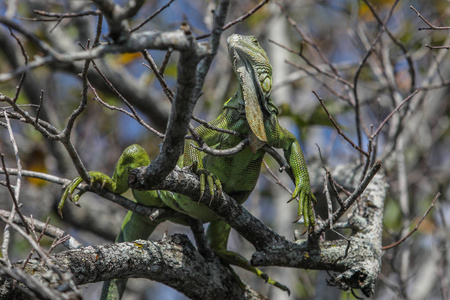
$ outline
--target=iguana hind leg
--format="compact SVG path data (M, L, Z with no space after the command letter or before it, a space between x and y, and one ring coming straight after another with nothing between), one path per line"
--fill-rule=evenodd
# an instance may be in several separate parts
M154 230L159 224L159 222L152 222L147 218L141 215L128 211L128 212L123 222L121 230L119 234L116 239L116 242L120 242L133 241L139 239L147 239ZM103 285L101 299L106 300L121 299L126 287L127 281L129 279L114 279L110 281L106 281Z
M221 220L217 220L210 223L207 232L207 237L209 241L211 247L215 253L219 256L222 261L231 265L235 265L247 270L255 274L264 280L268 283L273 285L290 294L290 291L287 287L271 278L266 274L259 269L251 265L251 263L244 257L238 253L227 250L227 246L228 238L231 228L227 223Z

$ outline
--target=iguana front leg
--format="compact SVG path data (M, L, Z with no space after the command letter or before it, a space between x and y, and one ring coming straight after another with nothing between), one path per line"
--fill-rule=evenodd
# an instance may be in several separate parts
M291 199L299 198L298 209L298 218L294 222L299 220L303 215L305 226L315 226L315 220L314 213L312 207L313 203L315 203L316 199L314 195L311 191L309 176L306 165L301 148L296 140L286 151L285 149L285 156L289 164L294 175L296 187L291 197Z
M89 172L91 180L90 185L99 183L102 187L114 193L121 194L125 192L129 189L128 182L128 178L130 171L136 168L150 164L150 160L146 152L141 146L135 144L126 148L120 157L116 165L112 178L100 172ZM147 239L161 221L151 221L147 218L129 210L123 222L119 235L116 237L116 242L132 241L138 239ZM104 283L101 299L120 299L125 289L127 279L115 279ZM135 201L146 206L159 207L164 205L156 191L137 191L133 190L133 194ZM83 181L79 176L72 181L66 189L57 208L61 210L67 198L71 196L76 203L82 194L81 192L72 196L78 186Z
M104 188L114 193L121 194L125 192L129 189L128 182L128 178L129 174L133 169L150 164L151 161L144 149L140 145L134 144L125 149L121 155L116 165L112 178L105 174L100 172L94 171L89 172L90 178L90 185L99 184ZM162 203L156 191L133 191L133 195L138 203L149 206L160 206ZM58 206L59 211L64 205L67 198L70 198L73 202L77 202L84 191L74 195L75 190L83 180L79 177L77 177L67 186Z
M295 180L295 189L291 197L291 200L299 197L298 210L298 217L294 222L298 221L303 215L305 226L315 226L315 221L314 212L312 206L317 201L311 190L310 181L306 162L300 146L294 135L280 125L276 116L272 115L270 119L267 123L266 129L268 132L269 145L284 149L284 155L293 173Z

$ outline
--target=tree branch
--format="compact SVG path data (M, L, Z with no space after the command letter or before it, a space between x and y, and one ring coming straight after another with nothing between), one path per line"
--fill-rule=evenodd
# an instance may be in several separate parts
M342 273L334 278L329 282L342 289L347 290L353 288L361 289L366 296L372 296L381 267L382 227L383 210L387 189L384 175L376 174L361 196L358 205L354 206L350 213L348 223L355 229L355 233L349 237L348 241L342 240L321 242L315 247L311 247L310 241L299 240L295 243L286 243L280 244L275 247L254 253L252 259L252 263L257 266L277 265L277 266L323 270L330 270ZM342 166L333 172L333 177L338 179L346 186L353 186L359 182L357 168L346 166Z
M97 47L84 51L75 52L59 53L49 47L48 45L41 41L36 45L42 50L45 50L45 57L37 57L26 65L18 68L8 73L4 73L0 74L0 82L4 82L12 79L18 75L41 66L53 63L72 63L76 61L98 58L108 53L118 53L139 52L145 49L152 49L165 50L170 49L182 51L190 51L198 57L202 57L208 53L208 49L204 44L195 42L181 30L175 31L133 33L125 43L121 44L102 44ZM19 26L4 17L0 16L0 22L16 30L30 38L29 34L26 29ZM36 37L30 40L36 44Z
M76 285L109 280L116 278L145 278L159 282L172 287L189 297L195 299L262 299L262 297L248 287L244 291L236 278L226 266L222 265L218 259L208 261L201 256L186 236L177 234L158 241L149 241L139 240L131 242L92 246L63 252L55 255L55 259L60 262L60 267L69 268L74 275ZM33 272L33 276L48 284L46 268L41 266L40 259L31 259L28 264L28 269ZM10 282L10 279L3 282L3 289ZM8 288L8 292L13 292L15 288ZM21 262L17 262L15 266L20 266Z

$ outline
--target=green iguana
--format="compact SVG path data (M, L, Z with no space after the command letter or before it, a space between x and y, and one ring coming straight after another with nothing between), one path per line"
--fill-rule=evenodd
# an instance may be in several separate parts
M211 191L225 192L241 204L246 201L257 182L265 152L261 147L265 144L277 148L281 148L295 178L295 189L292 195L292 199L299 197L298 216L303 216L306 227L315 225L312 203L316 201L311 191L307 166L300 146L294 135L279 125L277 117L278 110L271 98L272 80L272 68L266 54L255 37L234 34L227 39L230 59L239 82L239 87L236 93L224 104L223 111L214 121L209 122L209 126L199 126L194 130L211 149L229 149L240 143L245 137L249 137L249 144L241 151L230 156L213 156L199 150L199 145L192 140L186 139L184 154L180 156L178 163L180 167L195 165L203 191L205 186L205 177ZM284 290L288 288L269 278L261 271L251 265L249 261L239 254L226 250L230 226L222 220L206 206L186 196L166 191L142 191L132 190L136 202L153 207L168 207L204 222L211 222L206 233L211 247L224 262L242 267ZM133 169L150 164L150 160L144 149L138 145L130 145L122 154L117 163L112 178L100 172L89 172L92 183L97 182L109 191L120 194L128 190L128 176ZM158 224L138 214L129 211L123 223L117 242L148 238ZM125 288L126 280L122 279L104 283L103 298L108 292L108 298L120 298ZM77 186L83 181L77 177L66 189L61 201L60 209L68 196L73 194ZM240 136L210 129L214 127L238 132ZM73 195L73 201L78 201L80 194Z

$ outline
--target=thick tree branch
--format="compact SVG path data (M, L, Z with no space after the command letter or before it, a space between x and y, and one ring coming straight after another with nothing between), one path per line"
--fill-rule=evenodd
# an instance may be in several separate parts
M240 205L232 198L223 192L219 198L215 198L210 204L210 192L205 190L204 197L199 201L203 204L210 207L215 213L229 224L258 249L270 247L285 242L284 238L280 236L265 225L258 219L249 213L244 207ZM200 183L197 175L176 168L161 182L152 188L160 190L167 190L185 195L195 199L200 199ZM132 177L143 173L139 172L130 174L130 180L135 180ZM142 188L145 189L145 182ZM151 184L147 183L147 186Z
M236 278L226 266L222 265L218 259L207 261L198 252L186 236L177 234L158 241L150 241L138 240L134 242L120 243L102 246L92 246L74 250L65 251L54 256L61 268L69 268L74 275L74 279L77 285L109 280L116 278L145 278L165 284L181 292L187 296L194 299L262 299L262 297L247 287L243 290ZM28 262L27 270L44 283L49 284L47 268L41 266L40 260L33 259ZM14 288L5 288L11 281L9 279L2 282L0 289L16 292ZM21 262L17 262L16 266L20 266Z
M161 151L154 161L149 166L140 169L141 171L139 181L129 181L130 187L134 189L142 189L141 186L145 184L153 184L162 180L175 166L184 146L184 139L194 106L191 100L193 95L195 83L195 71L200 58L192 51L181 52L178 68L177 90L174 98L165 136ZM189 35L193 44L194 44L193 36Z
M228 223L245 238L254 245L257 251L253 256L252 262L256 265L277 265L286 267L320 269L341 272L340 276L333 278L335 284L344 289L353 288L361 288L365 294L370 295L373 291L374 284L379 272L381 255L381 246L382 214L386 189L383 175L376 175L366 188L361 187L362 193L347 222L357 232L347 241L324 242L317 245L316 242L300 241L295 243L288 241L273 231L252 215L233 199L224 193L217 199L211 202L208 189L202 200L203 205L208 205L219 216ZM197 175L176 168L166 179L153 188L170 191L186 195L194 199L199 199L200 191L200 185ZM359 183L358 168L350 168L346 166L335 172L334 177L339 179L341 185L348 186L354 186ZM150 217L150 209L147 213L145 208L129 200L119 201L121 196L102 190L102 195L119 203L127 208ZM318 185L319 183L313 181L313 185Z
M313 247L306 241L300 240L295 243L281 244L276 247L262 251L257 251L253 256L252 261L253 265L275 265L287 267L328 270L343 273L333 278L331 282L340 288L346 290L353 288L361 289L366 296L372 296L381 267L382 248L382 223L384 203L387 190L387 184L383 175L377 173L359 198L358 205L354 205L347 221L355 232L347 240L329 241L321 242L318 247ZM342 166L333 172L333 178L339 178L340 183L345 186L354 186L358 183L360 169L347 166Z
M331 283L343 289L357 288L362 290L364 294L371 295L381 267L381 240L383 207L387 187L384 176L377 174L362 194L357 206L353 206L348 222L355 232L348 240L328 241L317 244L305 240L294 242L287 241L250 214L244 208L224 193L219 199L212 201L210 208L226 221L258 249L251 260L254 265L266 266L273 265L288 267L327 270L342 273L332 279ZM223 272L222 267L214 262L208 262L196 252L186 237L177 235L166 240L154 242L142 241L104 246L94 246L66 252L56 255L56 259L69 267L74 273L77 284L107 280L120 277L143 277L158 281L173 287L191 297L210 298L212 291L226 293L237 292L234 288L234 281L228 277L228 271ZM188 195L197 200L200 192L198 177L193 174L179 170L175 170L157 187ZM333 173L334 178L343 178L340 183L345 186L354 186L355 183L359 183L358 168L343 167ZM193 288L201 281L203 287L211 287L211 291ZM206 194L201 203L209 205L209 198ZM203 280L205 273L209 276L219 276ZM218 287L209 280L220 283ZM187 293L206 293L204 294L189 294Z
M262 223L234 200L224 193L217 199L211 202L210 208L245 238L254 245L257 251L253 256L252 261L253 265L275 265L287 267L329 270L343 273L333 279L334 284L343 289L357 288L362 290L364 294L371 295L380 270L381 262L381 241L383 209L387 186L383 175L375 175L368 185L364 182L346 201L353 198L356 192L360 194L358 205L354 206L349 218L348 222L356 232L348 241L344 240L316 244L318 241L305 241L291 242L280 236ZM157 188L183 194L189 196L193 199L199 199L200 190L198 176L178 169L170 173L164 181L158 184ZM341 183L346 186L354 186L359 184L358 168L350 168L346 166L334 173L334 178L342 178ZM210 199L208 194L200 201L205 205L209 205Z
M39 41L38 47L45 50L46 55L43 57L37 57L27 65L17 68L11 72L0 74L0 82L5 82L24 72L37 68L37 67L53 63L71 63L82 60L98 58L108 53L118 53L139 52L145 49L152 49L165 50L170 49L182 51L189 51L198 57L202 57L208 53L207 47L201 43L194 42L191 37L181 30L169 32L153 32L133 33L125 43L121 44L102 44L97 47L85 51L61 53L58 53L43 42ZM18 31L23 34L28 33L25 29L5 18L0 16L0 22ZM31 39L34 43L36 39Z
M127 6L124 8L110 0L93 0L97 7L101 10L107 21L109 26L109 36L115 41L119 43L125 42L130 36L130 32L127 20L135 15L146 1L142 0L128 1Z

